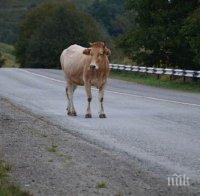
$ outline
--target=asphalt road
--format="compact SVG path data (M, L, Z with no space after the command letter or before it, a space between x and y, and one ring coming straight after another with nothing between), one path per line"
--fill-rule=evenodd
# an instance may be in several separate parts
M17 69L0 69L0 96L8 98L12 101L27 108L35 113L49 118L55 123L72 131L82 135L85 139L107 148L112 148L114 151L126 154L133 159L138 161L143 168L153 172L160 177L165 178L174 174L186 175L191 181L200 182L200 94L176 91L157 88L111 79L108 81L108 85L105 94L105 111L107 115L107 119L98 119L97 91L93 89L93 98L92 107L93 119L87 119L84 118L87 103L84 88L80 87L76 90L74 98L75 107L78 114L78 117L67 117L66 112L65 84L62 71L56 70L35 70L29 69L25 70Z

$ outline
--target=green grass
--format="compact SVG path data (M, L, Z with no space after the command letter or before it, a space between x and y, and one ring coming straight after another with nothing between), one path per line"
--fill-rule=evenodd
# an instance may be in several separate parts
M53 162L53 159L49 159L48 161L49 163Z
M58 146L57 145L53 145L52 143L52 146L48 148L48 151L52 153L56 153L57 151Z
M50 148L49 146L48 150L47 148L48 152L52 153L61 158L62 158L65 164L71 163L72 159L73 158L65 154L60 151L59 150L57 145L52 144ZM53 162L53 160L51 159L47 162Z
M0 52L2 55L3 59L5 59L5 63L4 63L3 67L19 67L19 65L16 61L14 46L8 44L2 43L0 41Z
M11 169L11 167L4 162L2 161L0 161L0 196L30 196L31 194L27 192L20 190L20 188L16 186L11 184L10 182L9 184L8 177L8 173Z
M103 181L102 181L98 183L97 182L96 188L98 189L107 188L107 182Z
M183 79L181 78L180 77L173 80L170 80L169 76L161 76L160 79L158 79L154 76L149 75L147 76L144 75L146 74L129 72L114 70L113 69L110 73L110 77L112 78L121 79L127 81L134 82L151 86L166 88L171 89L186 91L196 92L200 92L200 82L195 82L189 81L183 82Z

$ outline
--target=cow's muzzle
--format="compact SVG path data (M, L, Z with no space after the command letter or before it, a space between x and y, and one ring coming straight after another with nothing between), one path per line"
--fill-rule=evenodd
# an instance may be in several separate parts
M93 69L98 69L98 66L94 64L91 64L90 67L90 69L95 70Z

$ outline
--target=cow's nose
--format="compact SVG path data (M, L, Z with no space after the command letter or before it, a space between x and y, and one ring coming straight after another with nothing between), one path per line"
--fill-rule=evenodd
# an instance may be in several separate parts
M96 65L90 65L90 66L91 69L95 69L96 67Z

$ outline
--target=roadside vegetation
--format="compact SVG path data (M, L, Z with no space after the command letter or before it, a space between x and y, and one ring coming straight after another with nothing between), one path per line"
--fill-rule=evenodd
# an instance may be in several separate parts
M10 171L11 167L4 162L2 161L0 161L0 196L31 196L31 194L27 192L23 191L18 187L14 185L11 184L8 180L8 172Z
M58 152L57 151L58 146L53 144L52 145L52 146L48 148L48 151L54 153Z
M61 158L63 158L64 163L67 164L71 163L72 162L72 158L69 156L65 154L59 150L58 145L56 145L52 143L52 145L46 150L51 153L52 153L57 156ZM50 163L54 161L53 159L49 159L48 162Z
M8 44L2 43L0 43L0 66L5 67L19 67L19 65L16 61L15 51L14 46Z
M159 0L155 1L149 0L126 0L126 8L131 12L137 13L135 17L136 25L132 27L120 37L117 43L124 52L128 56L139 65L174 68L188 69L199 70L200 68L200 5L198 0L186 1L188 0L179 1Z
M144 75L143 73L139 73L127 72L123 71L113 70L112 72L111 70L110 77L112 78L119 79L131 82L135 82L141 84L143 84L151 86L166 88L171 89L187 91L194 92L200 92L200 82L195 82L190 79L187 79L186 83L185 81L184 83L183 78L177 77L172 78L174 79L170 79L170 77L165 75L159 77L161 78L157 79L157 76L151 75Z
M59 58L62 51L66 47L76 43L82 45L87 45L91 42L104 39L104 36L100 30L98 25L94 19L88 15L83 12L77 10L75 6L71 3L67 2L55 2L40 4L42 5L31 10L21 22L20 35L18 40L16 44L16 52L18 60L20 63L21 67L46 68L60 68Z
M106 0L102 1L98 0L61 0L57 1L37 0L24 1L9 0L0 2L0 15L2 19L0 24L3 28L0 29L0 42L5 42L0 44L0 62L5 67L10 67L19 66L25 68L29 67L34 68L60 68L59 58L63 49L74 43L88 47L90 42L100 40L106 41L108 46L112 50L111 63L129 64L167 68L177 68L195 70L200 70L200 5L198 0L169 1L157 0L159 1L143 0ZM169 80L168 76L163 76L158 80L151 76L145 76L144 74L126 73L112 71L111 76L126 80L154 86L191 91L199 92L199 83L187 79L186 82L182 82L182 78L176 78L173 80Z
M99 189L103 189L108 187L107 182L105 181L99 181L101 182L97 183L96 188Z

